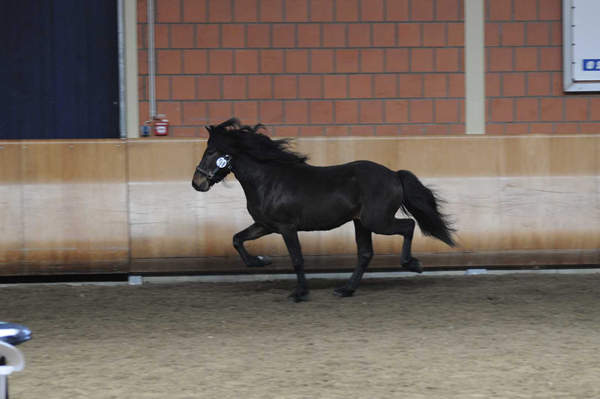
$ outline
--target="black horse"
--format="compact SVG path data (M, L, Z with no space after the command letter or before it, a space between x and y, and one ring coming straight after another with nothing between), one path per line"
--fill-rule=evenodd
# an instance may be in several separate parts
M269 257L251 256L244 247L244 242L272 233L281 233L288 249L297 277L297 285L290 297L296 302L306 300L309 292L303 267L304 263L297 231L331 230L349 221L353 220L358 251L358 264L346 286L334 290L335 295L346 297L354 293L373 255L371 233L390 235L399 234L404 237L401 258L402 266L411 271L422 272L419 261L411 255L411 243L415 226L415 220L394 218L399 209L415 217L423 233L435 237L453 247L452 229L438 210L436 196L409 171L393 171L379 164L368 161L357 161L335 166L317 167L306 163L307 158L288 149L289 140L273 140L260 132L263 125L243 126L238 119L233 118L216 126L207 126L209 137L207 147L193 177L192 185L196 190L205 192L232 171L242 186L247 200L247 208L255 223L233 236L233 245L247 266L256 267L270 264Z

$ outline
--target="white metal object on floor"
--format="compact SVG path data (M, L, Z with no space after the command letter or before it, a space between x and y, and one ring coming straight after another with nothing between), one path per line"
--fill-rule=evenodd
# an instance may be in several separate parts
M23 370L25 363L24 357L21 351L14 346L10 344L0 341L0 357L5 359L4 365L0 365L0 399L6 399L8 395L7 377L14 372Z

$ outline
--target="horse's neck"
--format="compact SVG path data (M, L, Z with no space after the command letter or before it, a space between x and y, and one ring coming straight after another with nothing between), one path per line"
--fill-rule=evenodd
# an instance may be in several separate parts
M242 156L237 158L233 167L233 172L237 179L241 184L248 195L249 190L253 190L263 183L268 182L272 177L272 171L275 166L273 165L258 162L246 156Z

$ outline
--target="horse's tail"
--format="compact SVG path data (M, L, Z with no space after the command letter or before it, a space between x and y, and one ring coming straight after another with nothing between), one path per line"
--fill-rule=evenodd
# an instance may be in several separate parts
M402 206L404 210L415 218L418 223L421 230L425 235L429 235L437 238L450 246L456 246L451 234L455 231L450 225L446 216L439 212L438 206L439 198L428 188L410 171L400 170L397 173L400 178L404 192Z

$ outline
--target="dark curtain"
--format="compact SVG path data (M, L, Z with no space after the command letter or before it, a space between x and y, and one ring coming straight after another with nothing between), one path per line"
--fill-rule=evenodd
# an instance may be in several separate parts
M104 138L119 138L117 9L116 0L9 0L0 2L0 10L4 20L1 27L0 76L3 92L0 113L0 139Z

